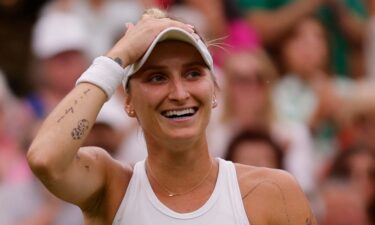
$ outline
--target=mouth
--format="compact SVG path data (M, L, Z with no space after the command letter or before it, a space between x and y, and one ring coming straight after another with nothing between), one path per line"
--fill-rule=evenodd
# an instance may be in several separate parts
M198 110L198 107L193 107L189 108L179 109L170 110L166 110L161 112L161 114L165 117L169 119L185 119L194 116Z

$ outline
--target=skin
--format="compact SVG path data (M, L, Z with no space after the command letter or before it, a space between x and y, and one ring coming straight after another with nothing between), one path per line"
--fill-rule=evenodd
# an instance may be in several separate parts
M131 78L124 108L129 109L129 116L136 118L143 128L149 153L147 164L147 172L153 189L160 201L173 210L180 212L188 212L198 209L206 202L213 190L217 178L218 168L217 162L209 156L205 133L211 110L214 106L212 102L215 92L215 86L210 74L201 57L194 48L184 43L168 41L158 44L142 69ZM95 118L106 99L106 95L100 88L88 83L82 83L74 88L47 118L30 148L28 154L29 163L34 172L51 192L62 199L77 205L82 209L86 225L111 224L131 178L132 174L132 166L121 164L110 157L103 149L92 147L80 148ZM285 172L236 165L240 187L245 207L252 224L289 224L316 224L306 200L296 182ZM135 25L129 25L127 33L113 48L107 55L125 66L136 61L140 57L157 33L169 26L177 26L193 33L190 26L167 19L156 20L146 16ZM168 119L161 114L166 110L177 109L195 107L196 112L193 116L177 120ZM183 195L167 198L165 187L174 192L179 193L190 189L203 179L203 183L193 190ZM149 176L152 170L153 177Z
M226 91L227 97L227 103L231 109L232 107L231 113L236 120L244 127L261 127L267 125L268 116L269 116L267 103L268 93L269 95L268 89L262 69L262 64L259 58L257 58L254 54L246 52L239 52L228 58L224 67L227 81ZM253 96L250 99L249 96Z
M301 19L308 16L313 14L324 2L329 0L305 0L303 1L294 1L284 6L277 9L271 11L265 10L253 10L248 12L246 16L247 21L256 29L262 39L263 43L267 45L273 45L286 33Z
M326 5L330 6L331 9L335 10L335 15L340 27L343 31L348 39L352 44L357 45L362 41L365 33L365 23L348 10L340 1L334 0L306 0L302 1L292 1L286 5L271 11L269 10L251 10L247 12L246 19L257 31L266 45L272 45L276 43L278 39L284 35L302 19L309 16L313 15L321 6Z
M266 143L260 141L256 142L250 141L245 141L241 143L240 143L235 150L234 156L233 157L233 161L246 165L251 165L259 167L277 168L278 167L277 160L277 156L276 156L274 151L271 146Z

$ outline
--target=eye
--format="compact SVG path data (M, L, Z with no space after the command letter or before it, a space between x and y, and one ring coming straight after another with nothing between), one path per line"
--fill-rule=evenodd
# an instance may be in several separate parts
M165 75L161 74L153 74L149 77L148 82L158 84L158 83L162 83L166 81L167 79L167 77Z
M199 70L191 70L187 72L185 76L187 79L195 79L202 76L202 72Z

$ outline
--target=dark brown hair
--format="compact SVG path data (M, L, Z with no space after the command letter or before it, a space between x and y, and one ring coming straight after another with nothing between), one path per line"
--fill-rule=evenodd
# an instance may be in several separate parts
M284 152L280 145L275 141L267 130L253 129L255 130L247 129L240 132L233 138L228 147L228 149L225 158L226 160L233 161L234 159L234 155L237 148L240 144L247 142L261 142L266 144L270 146L274 153L276 157L277 163L277 167L278 169L282 169L284 168L283 163Z

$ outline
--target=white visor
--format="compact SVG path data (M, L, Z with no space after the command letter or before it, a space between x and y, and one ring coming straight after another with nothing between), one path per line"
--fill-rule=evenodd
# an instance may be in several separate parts
M201 39L198 40L186 31L180 28L174 27L170 27L160 32L150 45L145 53L140 60L133 64L129 65L125 68L125 76L123 80L123 86L126 90L128 79L141 68L147 60L157 44L163 41L170 40L175 40L185 42L190 44L196 48L201 55L210 70L213 71L213 60L211 55L207 47Z

